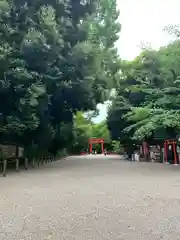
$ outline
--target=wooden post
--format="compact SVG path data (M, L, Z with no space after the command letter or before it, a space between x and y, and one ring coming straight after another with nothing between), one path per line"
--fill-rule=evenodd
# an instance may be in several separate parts
M176 147L176 142L173 142L173 146L174 160L174 166L178 166L177 160Z
M40 165L40 158L38 157L37 164L38 168Z
M32 162L32 167L35 168L35 157L33 157Z
M25 170L29 169L28 168L28 158L26 156L25 161Z
M42 155L41 160L42 164L44 164L44 157Z
M16 158L16 170L18 173L19 169L19 158Z
M148 161L149 153L149 149L148 144L145 140L143 143L144 153L145 161Z
M90 149L89 150L91 155L92 151L92 144L91 142L89 146Z
M104 144L105 143L101 142L101 149L102 155L104 152Z
M164 145L164 163L167 164L168 164L168 159L167 154L168 156L167 148L167 144L165 140Z
M6 177L7 171L7 159L4 159L3 162L3 176Z

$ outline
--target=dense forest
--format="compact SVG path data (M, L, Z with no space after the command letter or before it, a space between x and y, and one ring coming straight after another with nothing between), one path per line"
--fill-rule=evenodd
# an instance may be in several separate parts
M178 40L180 29L178 26L169 26L165 28L171 34L175 34L177 38L175 41L164 47L162 47L158 50L154 50L150 48L144 49L140 55L137 58L130 62L124 61L121 62L121 70L118 74L116 86L116 95L109 110L107 121L113 139L119 139L124 146L130 147L134 144L140 143L144 140L150 143L162 143L166 139L175 139L179 138L180 130L180 109L179 111L180 97L180 40Z
M168 26L164 30L176 36L176 40L169 45L156 50L145 48L137 58L130 62L121 60L115 45L119 37L121 28L119 21L119 14L116 4L116 0L102 0L98 1L92 0L50 0L0 0L0 7L0 143L21 146L25 149L26 156L30 152L34 154L51 154L55 155L59 152L65 150L74 153L87 150L88 137L103 137L106 141L106 147L111 150L117 150L122 146L131 146L144 140L151 142L158 139L177 138L180 133L180 112L179 108L180 98L180 39L179 41L180 31L178 26ZM112 101L108 110L107 120L98 124L92 123L92 117L96 112L97 103L102 103L108 100ZM116 90L115 95L111 96L112 89Z
M117 49L113 46L117 40L120 29L120 25L117 21L119 14L116 8L116 1L102 0L98 1L92 0L66 0L60 1L50 0L1 0L0 5L0 122L0 143L13 144L23 146L26 152L47 152L55 154L62 149L74 146L77 141L79 128L74 133L74 119L78 111L85 112L92 110L96 110L97 103L104 102L108 97L114 81L114 76L119 69Z

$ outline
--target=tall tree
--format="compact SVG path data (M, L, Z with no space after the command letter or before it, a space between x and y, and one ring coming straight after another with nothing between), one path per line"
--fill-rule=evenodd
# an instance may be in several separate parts
M125 62L122 68L122 73L119 78L119 86L117 89L117 96L114 100L108 116L108 124L112 134L116 133L116 138L124 135L128 138L136 140L151 139L158 136L164 138L168 137L173 138L179 133L179 121L180 117L179 100L180 100L179 95L180 91L179 84L179 67L180 62L179 58L180 54L179 49L180 51L179 39L168 46L160 48L159 51L148 50L144 51L132 62ZM123 127L119 127L119 133L118 135L113 123L113 119L116 119L116 124ZM121 111L122 107L129 106L125 113ZM116 108L113 106L117 104Z
M118 14L115 1L102 0L98 2L94 0L86 1L79 0L75 1L71 0L57 1L42 0L38 1L33 0L1 0L0 6L0 101L7 104L0 106L0 142L6 141L21 144L25 146L36 145L43 149L48 149L55 153L58 148L68 145L72 136L74 113L80 110L86 111L91 109L95 109L97 103L103 101L106 95L105 93L110 86L109 82L113 79L114 73L117 69L115 60L117 57L117 53L114 44L118 37L118 33L120 29L117 22ZM108 36L112 36L111 40Z

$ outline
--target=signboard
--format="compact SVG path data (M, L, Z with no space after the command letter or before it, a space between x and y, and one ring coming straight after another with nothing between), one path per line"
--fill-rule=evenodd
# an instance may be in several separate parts
M156 145L158 146L150 146L150 157L152 161L156 162L160 162L161 159L160 146Z
M15 145L6 145L0 144L0 156L1 158L6 157L11 158L9 157L14 157L19 156L17 157L22 157L24 153L24 148L13 146Z

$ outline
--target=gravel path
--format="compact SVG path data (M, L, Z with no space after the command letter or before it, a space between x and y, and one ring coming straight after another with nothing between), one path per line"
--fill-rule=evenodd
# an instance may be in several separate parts
M39 169L32 169L27 172L13 173L9 174L6 178L0 178L0 240L109 240L107 239L116 240L180 240L180 167L166 166L162 164L140 163L135 163L122 161L113 157L91 156L93 157L72 157L55 163L49 164Z

